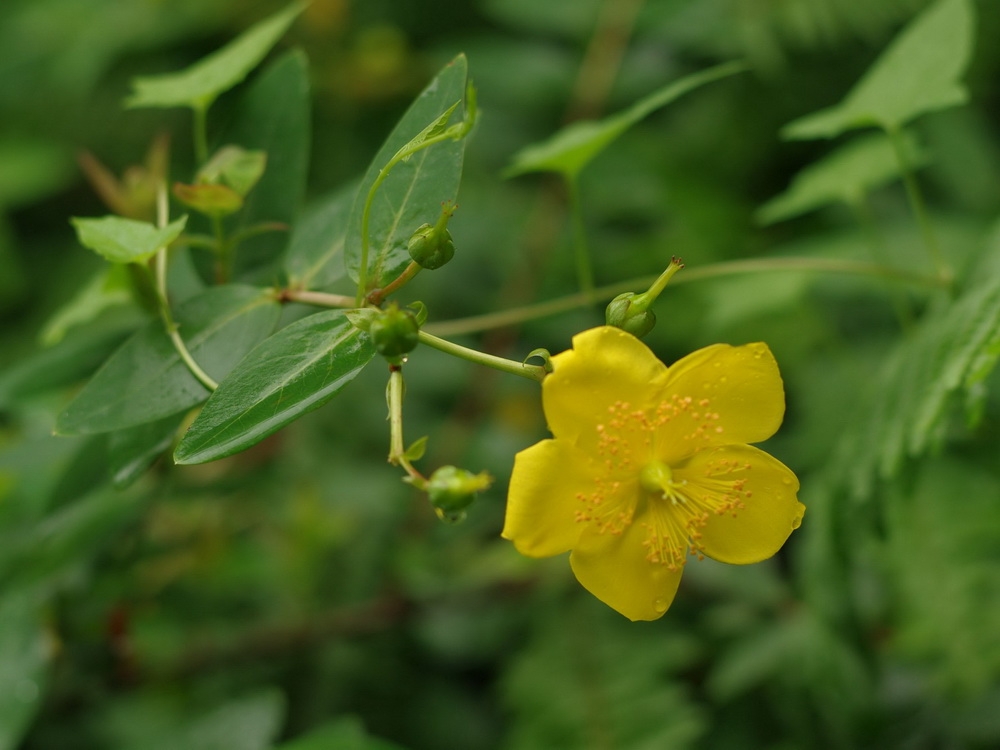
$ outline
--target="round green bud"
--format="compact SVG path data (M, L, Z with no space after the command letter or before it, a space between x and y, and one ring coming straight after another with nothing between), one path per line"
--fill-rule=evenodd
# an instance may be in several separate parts
M403 356L414 349L419 342L419 324L411 311L404 309L400 309L397 305L393 304L382 312L372 321L368 330L377 352L394 364L401 364Z
M452 466L445 466L437 469L429 478L426 489L431 503L444 518L458 518L474 500L476 493L485 489L490 485L492 478L486 473L473 474L468 471Z
M606 321L607 325L620 328L640 338L650 332L656 323L656 317L653 311L638 309L634 302L636 297L635 293L629 292L616 296L606 308Z
M450 233L446 228L428 224L423 224L408 240L407 247L410 257L423 268L429 270L437 269L449 262L455 254L455 247Z

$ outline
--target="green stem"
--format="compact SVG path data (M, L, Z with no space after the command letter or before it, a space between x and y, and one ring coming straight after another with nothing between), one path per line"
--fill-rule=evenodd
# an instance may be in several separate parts
M671 282L676 285L726 276L750 273L792 272L818 272L873 276L934 288L947 287L947 282L941 278L863 262L831 259L788 257L731 261L698 268L690 268ZM610 299L622 293L649 286L658 278L650 275L596 288L591 296L581 292L552 300L507 310L428 325L426 329L442 335L456 335L495 329L584 307L599 299Z
M647 291L635 297L632 301L632 307L638 312L643 312L649 308L665 288L672 277L685 266L678 258L672 258L671 262L655 281L650 286Z
M207 133L207 118L208 104L197 104L193 107L194 119L194 146L196 162L199 168L207 162L208 156Z
M203 370L192 357L179 333L178 326L172 315L167 294L167 246L162 246L155 254L155 269L152 274L157 296L158 306L166 331L181 359L192 373L208 390L213 391L218 387L218 383ZM165 185L161 184L157 192L157 222L160 229L169 223L169 210Z
M453 343L421 330L419 334L420 342L438 350L466 360L472 362L505 372L541 382L547 374L543 366L522 363L488 354Z
M595 299L593 273L583 217L582 204L578 182L575 175L566 175L566 181L570 203L570 208L573 231L573 242L578 284L581 292L591 300Z
M368 301L373 305L378 306L390 295L402 287L418 274L423 268L413 260L410 263L398 277L389 284L382 288L373 291L368 297Z
M924 245L928 252L938 276L950 283L951 275L945 261L931 220L911 163L906 151L906 146L901 129L897 128L887 128L886 130L898 161L909 203L917 221Z
M296 302L323 307L348 309L356 307L354 297L343 295L303 290L285 289L280 291L277 296L280 300Z
M390 366L390 376L387 388L387 399L389 410L390 432L390 449L388 459L391 464L402 466L409 477L409 482L419 489L426 489L427 479L414 468L407 457L403 437L402 405L405 388L401 367L397 366Z

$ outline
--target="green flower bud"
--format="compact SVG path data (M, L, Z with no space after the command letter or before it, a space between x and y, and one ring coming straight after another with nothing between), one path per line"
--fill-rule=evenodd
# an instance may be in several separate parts
M433 270L441 267L451 260L455 253L455 247L448 228L437 225L423 224L408 240L407 248L411 259L427 270Z
M485 471L477 474L452 466L445 466L436 470L429 479L426 488L430 501L441 518L445 520L458 521L464 517L465 509L473 502L475 494L489 487L493 479Z
M628 292L615 297L606 308L606 321L607 325L620 328L640 338L649 333L655 325L656 317L652 310L642 309L634 303L638 295L632 292Z
M371 321L368 330L377 352L383 356L392 364L402 364L403 356L414 349L419 341L419 324L411 311L404 309L400 309L394 302Z

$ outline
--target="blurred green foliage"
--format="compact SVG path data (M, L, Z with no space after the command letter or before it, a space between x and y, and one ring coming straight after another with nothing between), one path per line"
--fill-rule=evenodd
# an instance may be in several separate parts
M179 428L207 392L191 377L187 398L167 403L143 398L149 384L187 371L146 373L118 349L135 330L159 325L124 277L77 244L69 218L106 214L93 159L125 189L156 169L150 145L169 133L171 179L193 183L197 168L190 110L122 109L133 79L182 71L287 4L274 0L7 0L0 5L0 581L0 749L315 748L450 750L557 748L985 748L1000 745L1000 401L995 366L1000 355L1000 135L997 131L1000 7L989 1L939 3L976 11L968 69L934 68L968 90L968 105L924 114L907 126L934 234L955 280L950 292L913 281L933 268L884 141L848 133L833 142L782 142L782 126L851 98L852 89L904 25L933 3L922 0L591 0L562 3L484 0L454 5L313 0L258 69L212 105L208 142L267 152L267 168L237 219L236 232L276 220L291 228L249 238L236 258L235 286L205 292L212 265L195 250L169 272L177 313L195 331L223 308L246 312L215 336L223 372L272 327L317 328L304 306L262 302L251 287L297 278L321 290L342 290L337 229L349 220L357 182L414 98L442 65L464 52L482 111L466 149L451 264L415 278L403 301L426 300L434 324L576 292L567 195L551 175L501 178L516 152L550 138L568 119L609 117L685 76L740 58L750 71L713 82L634 122L587 165L578 184L597 286L658 273L675 254L688 263L657 303L658 325L645 341L667 362L710 342L767 341L781 365L789 402L785 426L766 448L798 473L808 514L779 558L748 568L691 563L674 607L658 622L630 624L579 588L563 560L523 560L499 536L512 455L546 434L536 386L419 347L407 365L406 430L429 439L423 464L481 467L498 479L457 526L439 523L428 503L388 466L383 369L374 362L340 396L244 452L200 466L176 466L168 459ZM603 309L580 307L460 339L518 360L535 347L564 350L574 332L603 322ZM94 373L115 351L135 390L110 389L92 402L135 399L147 412L139 424L114 421L72 437L52 435L57 417L78 394L102 387ZM854 270L875 260L897 276L777 269L790 257Z

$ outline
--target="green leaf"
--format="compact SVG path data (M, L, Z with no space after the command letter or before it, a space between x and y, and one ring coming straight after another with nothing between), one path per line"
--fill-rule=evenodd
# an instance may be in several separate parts
M42 346L51 346L61 341L69 330L93 320L107 310L131 303L132 297L127 267L123 264L112 264L102 268L87 285L81 289L65 304L58 309L45 325L40 335Z
M882 133L871 133L849 142L798 173L787 190L769 201L758 210L756 217L759 224L767 225L795 217L834 203L857 204L871 191L900 177L899 161L890 139ZM918 167L926 164L926 155L920 149L914 138L906 136L904 147L911 165Z
M278 222L291 225L297 220L306 194L311 138L311 111L308 62L302 51L292 51L282 56L262 71L247 89L235 107L232 126L224 135L225 141L267 153L267 169L252 191L246 195L242 212L234 220L234 234L250 231L255 225ZM237 275L245 279L244 269L267 268L263 277L271 284L280 254L289 242L286 232L268 232L241 242L236 259Z
M239 211L243 205L243 198L237 191L223 184L204 184L190 185L176 182L173 186L173 195L186 206L205 215L215 217L223 217Z
M624 111L599 121L577 121L561 129L546 141L526 147L514 155L512 163L504 173L509 177L532 172L549 171L562 173L569 179L574 179L590 161L627 130L654 111L674 101L683 95L710 82L744 71L745 65L739 62L730 62L687 76L664 87L639 101Z
M177 414L110 433L108 442L109 464L112 482L117 489L122 489L130 485L148 469L158 457L169 449L182 423L188 414L185 410Z
M601 745L612 748L669 748L677 750L699 746L698 741L706 729L704 715L679 684L670 680L670 673L696 657L697 644L688 637L662 630L638 630L612 612L599 609L600 603L579 599L586 605L567 610L563 600L553 616L511 660L500 687L510 715L506 747L528 750L593 747L595 712L599 712Z
M109 432L160 419L196 405L208 396L208 392L183 363L159 320L154 320L128 340L106 363L57 420L56 431L62 434ZM279 314L279 306L269 291L240 285L229 285L210 289L186 301L176 312L179 331L195 361L213 378L220 381L249 350L272 331Z
M10 408L27 397L73 384L92 374L137 326L137 321L127 318L120 320L109 320L77 331L72 335L49 348L36 352L0 373L0 408Z
M39 586L46 590L59 587L82 565L86 565L109 541L114 540L124 527L143 512L143 505L128 493L98 490L83 497L79 497L38 521L9 526L0 531L0 589L7 590L22 586Z
M456 202L464 157L465 139L441 141L417 152L403 162L395 165L378 189L371 208L369 228L370 251L368 281L374 287L383 286L397 276L411 261L405 245L418 226L438 218L444 201ZM399 152L416 139L425 139L427 127L437 127L439 118L465 97L467 92L467 60L460 55L441 70L406 112L374 158L359 187L350 217L346 242L346 264L350 277L356 281L360 264L362 215L369 191L383 169Z
M889 626L891 650L904 656L909 661L922 661L933 683L958 695L976 695L995 686L1000 669L1000 649L996 648L996 634L1000 629L1000 579L997 575L998 530L1000 526L1000 481L979 462L947 456L928 460L915 467L913 482L888 488L886 500L885 547L893 596L893 621ZM941 595L947 593L947 606L942 606Z
M251 351L212 395L178 446L174 456L176 462L182 464L202 463L227 456L250 447L292 421L326 403L359 373L375 354L368 337L352 325L341 311L328 311L307 317L281 330Z
M412 443L404 452L403 457L410 461L418 461L424 456L428 440L428 436L423 436Z
M79 242L108 260L117 263L142 263L152 257L159 249L168 245L179 237L186 225L187 217L183 217L160 229L151 223L113 216L106 216L101 218L72 218Z
M158 733L156 737L143 736L140 743L152 750L238 750L268 750L273 744L280 731L285 711L285 700L281 693L274 689L269 689L250 696L233 700L171 728L165 735Z
M221 94L241 82L251 70L257 66L305 7L305 3L297 2L282 11L254 25L230 43L182 71L170 74L133 79L133 94L125 101L128 108L152 107L179 107L206 108Z
M323 289L341 278L345 272L343 254L348 220L357 188L357 183L352 183L317 202L306 210L295 225L286 255L285 264L290 286L311 289Z
M400 745L376 738L367 733L361 721L354 717L343 717L301 736L277 746L277 750L405 750Z
M963 389L981 381L996 362L990 355L1000 340L1000 277L993 275L982 277L953 302L938 301L908 338L887 358L864 412L864 417L851 433L840 459L840 475L852 482L855 495L859 498L870 497L875 477L889 478L898 473L906 456L920 456L940 440L953 404Z
M45 631L44 614L34 596L22 591L5 591L0 603L0 661L3 667L0 671L0 750L13 750L21 745L20 741L33 716L42 705L47 680L47 668L53 644Z
M878 126L888 130L897 130L911 120L923 114L964 104L969 96L961 81L972 53L975 18L971 0L939 0L914 19L893 41L840 104L801 118L787 125L781 134L788 139L832 138L851 129Z
M249 151L239 146L229 145L218 150L203 168L198 171L197 183L222 183L233 189L241 196L245 197L261 178L265 171L267 156L263 150Z

